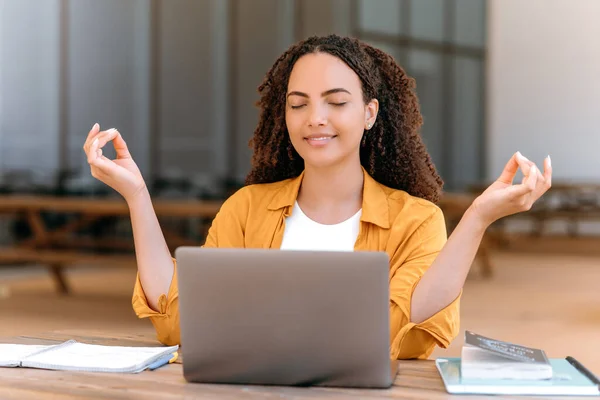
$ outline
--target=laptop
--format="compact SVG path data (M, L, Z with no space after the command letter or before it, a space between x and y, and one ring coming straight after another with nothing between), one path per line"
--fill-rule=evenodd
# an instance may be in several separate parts
M390 361L389 326L389 258L385 252L357 252L295 251L291 250L179 247L175 252L178 268L181 344L184 377L188 382L228 384L365 388L390 388L397 374L397 361Z

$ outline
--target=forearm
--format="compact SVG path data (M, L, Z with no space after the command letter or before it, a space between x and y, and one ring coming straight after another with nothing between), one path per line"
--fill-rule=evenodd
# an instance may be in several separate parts
M128 201L130 212L136 255L137 265L141 283L149 306L158 312L158 300L161 295L168 293L174 270L173 261L161 229L148 192L145 188L142 193Z
M429 318L443 309L456 299L463 286L486 229L485 225L481 223L473 211L469 208L432 264L424 274L415 289L411 301L411 322L419 323Z

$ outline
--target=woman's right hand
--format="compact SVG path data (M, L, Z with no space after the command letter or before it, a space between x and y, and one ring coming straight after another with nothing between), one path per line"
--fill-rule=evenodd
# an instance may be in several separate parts
M105 131L101 131L99 126L96 122L89 133L83 148L86 153L92 176L106 184L122 195L128 202L144 191L146 187L144 180L139 169L129 153L127 146L120 133L115 128ZM116 153L116 159L110 160L102 154L102 148L112 140Z

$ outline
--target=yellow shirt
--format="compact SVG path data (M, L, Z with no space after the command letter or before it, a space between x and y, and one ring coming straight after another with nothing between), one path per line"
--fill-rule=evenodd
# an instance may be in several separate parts
M446 242L446 227L442 211L431 202L410 195L403 191L389 188L377 182L364 170L364 179L362 212L359 234L355 244L355 251L386 251L390 259L389 277L390 287L390 353L392 359L427 358L437 345L446 348L459 332L459 306L461 295L445 308L421 323L412 323L410 316L412 294L421 277L436 257ZM242 188L225 201L212 223L204 247L269 248L279 248L283 238L285 218L290 214L298 194L303 174L298 177L268 184L250 185ZM138 276L135 286L132 301L135 313L141 318L149 318L155 327L159 341L168 345L179 344L180 338L177 273L175 260L175 271L168 293L160 296L158 312L149 307Z

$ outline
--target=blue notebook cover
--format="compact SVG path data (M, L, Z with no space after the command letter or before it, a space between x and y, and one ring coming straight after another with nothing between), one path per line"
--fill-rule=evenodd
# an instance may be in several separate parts
M457 394L517 395L555 395L600 396L600 390L599 385L591 380L578 370L566 359L549 359L553 369L553 378L546 380L513 380L491 379L461 379L460 358L437 358L436 365L448 393Z

